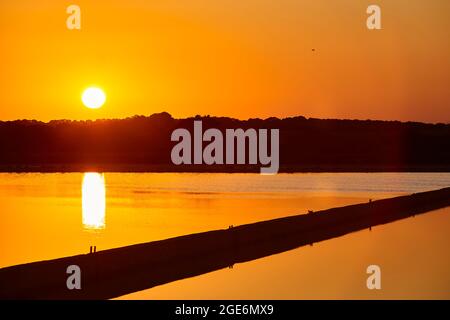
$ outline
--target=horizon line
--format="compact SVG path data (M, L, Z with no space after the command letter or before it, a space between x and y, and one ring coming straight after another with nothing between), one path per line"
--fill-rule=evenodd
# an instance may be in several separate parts
M241 119L229 116L209 115L211 114L202 115L198 114L185 117L176 118L170 113L166 111L159 112L155 112L149 115L137 114L130 116L119 118L113 118L115 117L107 118L85 119L69 119L65 118L46 120L42 120L26 118L22 118L11 120L0 120L0 123L20 122L21 121L36 122L45 124L49 124L53 122L92 122L129 120L137 118L150 118L154 116L162 115L166 114L174 120L202 119L209 118L221 118L240 121L244 122L254 120L260 120L264 121L271 120L283 120L299 118L303 118L306 120L350 121L369 122L381 122L409 124L445 125L450 125L450 121L446 122L429 122L413 120L389 120L373 119L365 118L367 119L353 118L329 118L307 117L302 114L283 117L272 116L266 117L258 117Z

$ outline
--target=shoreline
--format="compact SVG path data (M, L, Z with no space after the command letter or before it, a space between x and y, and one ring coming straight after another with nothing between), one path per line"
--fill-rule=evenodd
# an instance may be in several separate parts
M260 167L256 166L240 165L241 166L231 165L213 165L209 166L205 165L164 165L116 164L70 164L66 165L62 164L47 164L43 165L0 165L0 173L25 173L29 172L42 173L101 172L132 173L160 173L164 172L183 173L256 173L260 174ZM326 166L310 166L306 165L302 166L285 166L281 165L278 173L360 173L403 172L450 172L450 165L422 166L375 166L369 165L365 166L345 165L338 166L334 165Z

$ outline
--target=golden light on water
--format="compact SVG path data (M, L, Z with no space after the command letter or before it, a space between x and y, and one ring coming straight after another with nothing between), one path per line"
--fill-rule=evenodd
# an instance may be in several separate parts
M106 196L104 175L99 173L90 172L84 174L82 185L82 222L85 228L92 229L100 229L105 227Z

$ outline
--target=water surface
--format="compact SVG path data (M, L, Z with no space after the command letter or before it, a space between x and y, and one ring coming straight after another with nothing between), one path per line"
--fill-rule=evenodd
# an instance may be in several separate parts
M24 174L0 174L0 214L2 221L0 229L0 267L90 252L89 247L94 244L100 250L209 230L226 228L230 225L237 225L329 208L450 186L450 173L327 173L262 175L256 174L118 173L81 173L45 174L28 173ZM168 299L207 299L211 298L230 299L369 298L450 298L450 256L448 248L450 241L450 207L393 223L304 247L196 277L175 282L128 295L123 298ZM372 263L382 267L382 291L371 291L366 288L366 267Z

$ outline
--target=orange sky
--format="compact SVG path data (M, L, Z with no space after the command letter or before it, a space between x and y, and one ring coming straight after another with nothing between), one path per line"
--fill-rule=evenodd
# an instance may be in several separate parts
M22 118L43 120L58 119L117 118L166 111L177 117L205 114L230 116L238 118L303 115L308 117L413 120L429 122L450 122L450 0L399 0L393 1L337 0L253 0L231 1L194 0L60 1L15 0L0 2L0 120L9 120ZM83 107L80 97L82 90L93 84L104 89L108 99L103 108L94 111ZM382 7L382 31L369 31L366 27L366 7L374 2ZM81 30L67 30L66 25L66 7L74 3L81 7Z

